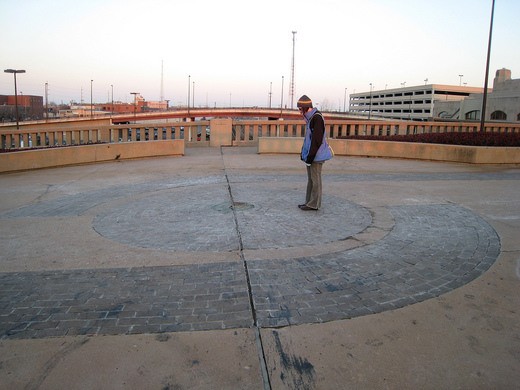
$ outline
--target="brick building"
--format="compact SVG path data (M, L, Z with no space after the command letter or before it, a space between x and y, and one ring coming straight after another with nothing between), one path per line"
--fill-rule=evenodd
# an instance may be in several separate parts
M18 95L16 100L14 95L0 95L0 119L3 121L15 121L16 119L15 115L16 109L15 105L17 99L19 117L20 121L27 120L35 120L42 119L44 116L43 96L25 95Z

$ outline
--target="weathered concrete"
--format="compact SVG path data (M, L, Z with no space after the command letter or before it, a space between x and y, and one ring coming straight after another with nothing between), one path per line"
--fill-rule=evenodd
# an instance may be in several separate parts
M324 205L319 212L303 212L295 206L303 200L306 177L304 167L295 155L258 155L255 148L188 149L185 157L148 159L0 174L0 388L268 388L367 388L371 389L514 388L520 379L520 300L518 292L520 274L519 211L520 170L519 166L473 165L419 161L336 157L324 167Z
M24 170L45 168L81 164L103 162L115 160L119 160L163 156L184 155L184 140L160 140L162 141L146 142L106 143L102 144L84 145L72 147L40 149L6 153L0 153L0 172L12 172Z
M330 139L329 143L332 147L336 155L366 157L399 158L467 163L478 164L520 164L520 147L479 147L459 145L449 145L403 142L362 140ZM261 137L258 141L258 150L260 154L274 153L287 153L296 154L300 152L303 140L299 138L275 137Z

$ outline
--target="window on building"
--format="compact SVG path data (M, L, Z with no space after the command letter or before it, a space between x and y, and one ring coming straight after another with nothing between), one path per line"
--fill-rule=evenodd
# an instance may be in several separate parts
M520 121L520 112L517 116L517 121Z
M491 120L507 120L507 114L502 111L498 110L491 113Z
M476 120L480 119L480 111L478 110L472 110L474 111L470 111L465 114L465 119L468 120Z

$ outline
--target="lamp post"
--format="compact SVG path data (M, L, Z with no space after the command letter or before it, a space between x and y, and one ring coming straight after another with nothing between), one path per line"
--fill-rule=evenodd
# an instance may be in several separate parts
M490 56L492 37L493 24L494 10L495 0L493 0L492 3L491 17L489 33L488 46L486 65L486 69L485 78L483 98L480 128L480 131L483 132L485 131L485 122L486 106L487 100L488 78L489 74Z
M463 75L461 74L457 75L459 76L459 86L463 85L462 84L462 79Z
M188 78L188 91L187 108L187 113L188 113L187 117L189 118L190 114L190 98L191 80L191 75L189 75Z
M282 118L283 106L283 92L284 80L284 76L282 76L281 94L281 101L280 114L280 118Z
M111 116L113 115L114 107L113 91L113 85L111 85Z
M370 97L369 110L369 114L368 118L370 121L371 116L371 112L372 98L372 89L373 85L374 84L370 83Z
M48 121L48 88L48 84L46 81L45 86L45 113L46 121Z
M271 109L272 95L272 82L270 82L269 98L269 109Z
M136 114L137 102L136 98L139 93L140 92L131 92L130 94L134 95L134 124L136 121Z
M347 88L345 88L344 93L344 108L343 106L344 110L342 111L346 112L346 102Z
M19 129L19 119L18 108L17 89L17 83L16 74L19 73L25 73L25 70L24 70L7 69L3 71L6 73L12 73L14 76L15 96L15 105L16 125L18 131Z
M93 116L93 91L92 93L93 89L93 81L91 78L91 86L90 90L91 100L90 98L91 102L90 108L91 114L91 120Z

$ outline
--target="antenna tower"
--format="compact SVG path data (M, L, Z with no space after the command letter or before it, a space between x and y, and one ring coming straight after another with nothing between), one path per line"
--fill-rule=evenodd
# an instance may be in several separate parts
M297 32L298 31L292 31L293 37L292 61L291 66L291 76L290 89L289 93L291 98L291 109L293 108L294 92L295 87L294 78L295 57L295 36Z

